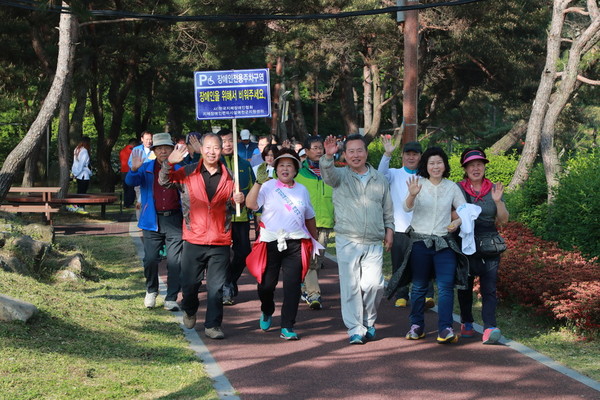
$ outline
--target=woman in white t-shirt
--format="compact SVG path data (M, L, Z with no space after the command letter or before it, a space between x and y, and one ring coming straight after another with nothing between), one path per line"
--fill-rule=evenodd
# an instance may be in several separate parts
M266 247L266 262L258 272L248 264L249 269L258 280L258 294L261 301L261 315L259 327L266 332L271 326L273 313L275 309L274 294L279 278L280 270L283 274L283 287L284 295L281 313L281 338L288 340L299 340L298 336L293 330L301 293L300 285L307 271L311 255L316 242L317 232L314 212L308 191L304 186L293 181L300 168L299 158L293 150L284 148L279 151L273 163L278 179L269 179L265 163L257 171L257 181L246 197L246 205L249 209L256 210L263 207L259 243ZM259 248L255 245L254 253Z

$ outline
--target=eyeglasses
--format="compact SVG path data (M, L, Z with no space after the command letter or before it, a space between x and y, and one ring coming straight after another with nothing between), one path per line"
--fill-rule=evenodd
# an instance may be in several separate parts
M311 150L315 151L322 150L325 148L321 146L316 147L312 146L314 147L310 147L310 151Z

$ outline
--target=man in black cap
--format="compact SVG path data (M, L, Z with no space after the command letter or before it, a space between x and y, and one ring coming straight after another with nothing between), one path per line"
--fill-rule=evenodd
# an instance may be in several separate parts
M392 138L382 135L381 139L384 146L385 151L379 164L378 171L385 175L389 182L391 195L394 206L394 223L395 227L394 238L391 254L393 271L396 271L402 264L406 250L410 244L410 239L406 231L411 222L412 216L412 212L405 212L402 205L408 193L407 179L417 173L417 167L421 158L422 150L421 144L417 142L409 142L404 145L402 156L403 168L389 168L390 161L393 153L397 146L397 142ZM409 299L409 288L407 284L406 286L400 287L396 293L395 307L406 307ZM435 304L433 297L433 285L431 281L426 296L426 307L431 309Z

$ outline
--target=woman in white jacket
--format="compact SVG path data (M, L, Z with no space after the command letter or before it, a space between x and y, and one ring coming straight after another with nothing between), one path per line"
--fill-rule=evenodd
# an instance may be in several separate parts
M90 138L86 136L83 136L74 151L73 163L72 165L71 172L76 179L77 183L77 194L86 194L89 187L90 178L92 174L91 170L89 166L90 160ZM84 208L84 207L76 205L69 205L66 210L81 213L87 213Z

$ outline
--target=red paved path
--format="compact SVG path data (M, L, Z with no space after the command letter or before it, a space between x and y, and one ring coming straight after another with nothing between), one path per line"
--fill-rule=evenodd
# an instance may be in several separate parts
M461 339L456 345L439 345L435 343L437 314L431 311L426 312L427 337L419 341L408 341L402 338L408 327L408 309L396 309L385 298L380 306L377 324L377 339L364 345L349 345L339 306L339 291L336 264L328 260L325 269L321 271L321 282L325 308L318 311L309 310L305 304L300 304L295 330L301 335L301 341L287 342L279 338L279 313L281 302L281 285L276 292L276 309L272 331L264 332L257 327L260 309L254 280L245 272L241 279L239 295L235 306L225 308L223 328L228 338L219 342L204 338L203 327L205 304L205 291L199 294L201 302L196 329L241 399L387 399L410 398L437 399L600 399L600 392L555 371L503 345L483 346L479 337L472 339ZM57 234L72 234L129 235L128 222L98 225L93 224L77 227L56 227ZM166 279L163 265L162 278Z
M435 342L437 314L432 311L426 312L427 337L419 341L407 341L403 337L408 328L408 309L396 309L385 298L380 305L377 324L377 340L363 345L349 345L341 317L336 263L329 261L321 276L325 309L313 311L301 303L295 329L302 338L296 342L287 342L279 338L279 313L281 302L281 286L277 289L276 309L272 330L263 333L258 327L260 308L253 279L246 273L242 276L239 295L235 306L225 308L223 329L228 337L222 341L214 341L203 337L203 326L206 293L200 293L201 304L196 329L229 380L242 399L387 399L410 398L439 399L516 399L600 399L600 393L537 362L503 345L482 346L480 337L460 340L456 345L439 345Z

